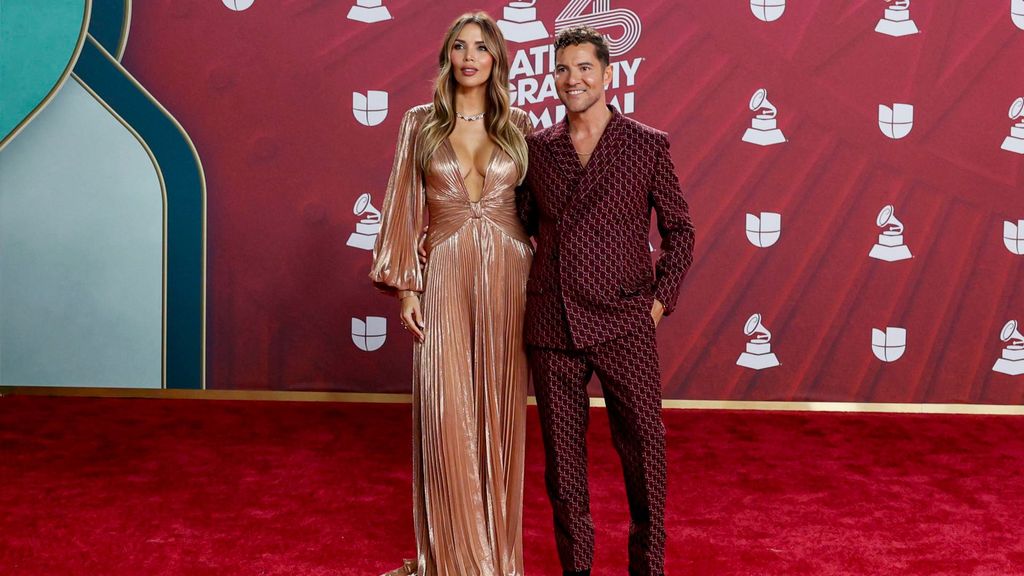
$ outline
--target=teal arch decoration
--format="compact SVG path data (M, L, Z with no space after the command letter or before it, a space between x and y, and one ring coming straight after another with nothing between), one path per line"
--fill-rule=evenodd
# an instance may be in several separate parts
M151 150L164 177L166 192L166 289L165 388L205 389L205 178L199 156L186 132L167 110L126 71L104 45L89 35L74 69L75 74L136 130ZM103 23L108 17L97 10L96 17Z
M158 388L164 387L165 317L165 189L154 157L136 133L73 74L42 112L0 154L0 385L53 387Z
M2 17L0 21L0 150L15 137L48 103L67 79L84 43L90 19L92 4L91 0L49 0L45 3L34 0L2 0Z

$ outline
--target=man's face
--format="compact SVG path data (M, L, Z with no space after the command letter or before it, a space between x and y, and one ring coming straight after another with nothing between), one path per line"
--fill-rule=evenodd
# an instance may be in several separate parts
M554 75L556 88L559 98L569 112L582 113L596 104L603 106L605 102L605 85L611 82L611 67L603 67L597 56L595 46L589 42L578 45L571 45L557 51Z

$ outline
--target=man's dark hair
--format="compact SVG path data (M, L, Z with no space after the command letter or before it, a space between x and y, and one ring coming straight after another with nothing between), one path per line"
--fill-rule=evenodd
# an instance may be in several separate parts
M609 66L610 62L609 47L603 35L590 26L581 25L567 28L558 33L554 43L555 51L560 50L569 46L576 46L588 43L594 45L597 56L604 67Z

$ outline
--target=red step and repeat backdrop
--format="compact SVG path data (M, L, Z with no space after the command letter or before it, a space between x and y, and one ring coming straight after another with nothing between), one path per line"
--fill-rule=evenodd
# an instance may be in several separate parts
M1012 321L1024 319L1024 137L1023 110L1024 0L943 1L937 0L783 0L677 1L539 0L534 2L390 0L157 0L135 3L125 64L184 125L198 148L208 179L207 387L222 389L408 391L411 366L411 340L398 326L396 302L375 292L365 277L402 111L429 99L440 38L454 16L480 7L499 19L511 43L513 100L543 126L563 117L552 83L551 34L572 23L591 23L612 39L614 74L609 96L624 113L670 133L676 165L699 232L695 264L685 283L679 310L660 327L665 398L805 401L1019 403L1024 399L1024 339Z

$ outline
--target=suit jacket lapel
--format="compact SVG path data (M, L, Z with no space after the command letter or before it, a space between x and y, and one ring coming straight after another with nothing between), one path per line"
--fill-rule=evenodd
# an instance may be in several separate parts
M622 152L621 138L622 132L622 116L616 109L611 108L613 114L581 176L579 186L573 195L567 208L574 208L580 205L585 198L592 193L607 168L617 161ZM579 167L579 161L568 135L568 126L566 122L565 139L573 155L573 159Z
M553 128L549 144L555 171L560 173L561 182L565 184L565 188L551 191L557 194L557 206L561 215L577 194L577 186L581 179L581 174L583 170L570 138L567 121L562 121ZM557 189L563 186L556 186Z

